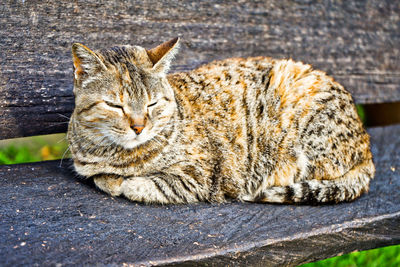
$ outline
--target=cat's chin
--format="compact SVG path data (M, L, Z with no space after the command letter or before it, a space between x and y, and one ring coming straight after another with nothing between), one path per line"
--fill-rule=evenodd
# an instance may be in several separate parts
M136 136L136 137L125 140L125 142L121 143L121 145L124 149L129 150L131 150L140 146L149 141L151 139L148 137L140 136Z
M122 145L124 149L131 150L139 146L147 141L148 140L140 140L135 139L127 141L122 144L120 145Z

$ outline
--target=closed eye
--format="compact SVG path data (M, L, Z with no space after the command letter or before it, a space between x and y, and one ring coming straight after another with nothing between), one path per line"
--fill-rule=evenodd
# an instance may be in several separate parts
M105 100L103 101L109 106L115 108L123 109L123 107L122 106Z
M150 104L146 107L151 107L156 105L158 103L156 102Z

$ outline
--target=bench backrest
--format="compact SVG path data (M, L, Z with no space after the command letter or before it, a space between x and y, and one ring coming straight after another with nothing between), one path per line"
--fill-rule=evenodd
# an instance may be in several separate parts
M0 7L0 119L0 139L64 132L67 128L68 117L73 110L71 43L80 42L94 49L108 47L118 44L140 45L149 48L178 35L182 38L181 51L175 61L172 71L185 71L212 60L230 57L267 56L278 58L291 58L309 63L331 75L351 91L357 103L378 103L400 101L400 6L397 1L304 1L246 1L143 1L137 2L112 0L104 2L102 8L98 8L97 1L92 0L83 2L67 3L55 2L51 3L27 1L5 1Z

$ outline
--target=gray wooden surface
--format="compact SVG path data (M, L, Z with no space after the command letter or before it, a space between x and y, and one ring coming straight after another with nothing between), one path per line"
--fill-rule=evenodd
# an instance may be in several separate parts
M213 266L292 266L355 251L400 243L400 125L369 129L372 139L372 149L377 169L376 177L371 183L370 192L354 202L335 205L312 206L259 204L245 203L178 205L157 206L136 204L122 198L113 198L97 190L92 183L79 180L65 166L61 167L59 161L31 164L0 166L0 266L65 265L130 264L143 265L178 264L188 266L204 265Z
M0 3L0 139L60 132L67 130L64 116L69 116L73 108L72 83L72 67L70 47L73 42L81 42L94 49L109 47L116 44L137 44L148 48L179 35L182 39L182 49L173 66L173 71L189 70L207 61L236 56L256 56L260 55L282 58L290 57L309 63L333 76L350 90L358 103L375 103L400 101L400 6L398 1L384 0L354 1L336 1L332 0L316 1L309 0L299 1L220 1L168 1L164 0L144 1L105 1L101 4L94 0L69 2L65 1L6 1Z

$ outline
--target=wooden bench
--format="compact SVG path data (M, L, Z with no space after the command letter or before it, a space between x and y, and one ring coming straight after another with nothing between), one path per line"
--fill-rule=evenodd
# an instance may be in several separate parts
M280 58L290 57L309 63L331 75L351 91L357 103L383 103L400 101L400 7L397 2L388 0L354 1L213 1L106 1L102 6L93 0L68 4L6 0L0 7L0 139L65 132L67 119L73 108L71 46L72 42L81 42L94 49L120 44L137 44L148 48L176 36L182 37L181 51L176 59L173 71L189 70L211 60L237 56L253 56L262 55ZM149 206L134 203L122 198L113 198L97 190L91 182L79 180L71 170L69 162L60 167L59 161L4 166L0 166L0 265L76 265L114 264L153 265L172 264L193 265L292 266L359 250L368 249L400 243L400 125L369 129L377 171L369 193L351 203L316 206L253 204L235 202L221 205L205 203L191 205Z

